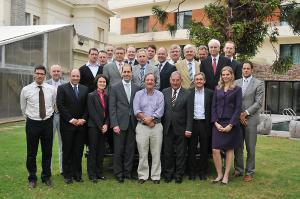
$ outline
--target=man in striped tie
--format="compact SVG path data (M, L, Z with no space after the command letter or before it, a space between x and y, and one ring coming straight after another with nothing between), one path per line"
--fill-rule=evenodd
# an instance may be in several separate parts
M185 164L186 144L185 133L191 133L192 129L192 117L188 117L187 112L187 103L189 94L188 90L182 87L182 79L181 75L178 71L174 71L170 77L170 81L171 87L167 88L162 91L164 96L165 106L164 118L163 122L164 146L164 161L165 165L164 170L165 182L167 183L171 182L174 177L176 183L182 183L182 181L185 169ZM174 156L176 150L176 158Z

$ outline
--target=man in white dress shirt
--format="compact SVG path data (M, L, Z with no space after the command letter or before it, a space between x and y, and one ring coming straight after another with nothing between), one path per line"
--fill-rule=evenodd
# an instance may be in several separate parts
M29 184L29 188L35 188L37 183L37 178L36 174L37 170L36 165L36 157L38 149L39 143L41 141L42 155L42 171L41 176L42 182L48 186L52 186L51 178L51 160L52 156L53 134L53 116L55 101L55 90L53 86L48 84L44 83L46 72L46 68L41 65L37 65L34 70L34 82L24 87L21 92L20 97L20 102L22 113L26 119L26 128L27 154L26 166L29 174L28 178Z

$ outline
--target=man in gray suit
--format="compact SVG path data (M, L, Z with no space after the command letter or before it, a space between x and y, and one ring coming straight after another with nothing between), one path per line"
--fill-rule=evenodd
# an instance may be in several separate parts
M159 90L160 86L160 74L157 66L147 64L147 51L144 49L139 49L137 53L137 59L139 63L139 64L133 67L133 82L141 88L145 88L144 81L145 76L149 73L153 73L155 77L156 80L155 89Z
M62 163L62 143L60 131L59 122L59 113L56 104L55 104L54 108L53 127L53 141L55 137L55 132L57 132L58 141L59 151L59 156L60 174L63 174ZM62 74L62 70L60 65L54 64L56 65L52 65L50 69L50 74L52 78L46 81L46 83L47 83L54 86L55 88L55 94L57 91L57 87L62 84L67 83L67 82L61 79Z
M253 68L253 64L250 62L243 62L242 72L243 76L241 79L236 80L236 84L242 88L243 99L242 104L242 111L240 115L240 121L242 125L243 137L244 137L247 153L246 168L244 172L243 146L235 151L235 168L234 177L242 176L245 171L244 181L247 182L252 181L255 168L255 149L257 137L257 126L259 123L259 111L263 104L264 94L264 86L263 82L257 79L252 76Z
M117 47L115 50L115 59L114 61L109 63L104 66L103 73L108 79L110 83L110 86L112 86L118 83L122 80L121 76L122 70L122 68L124 65L125 49L121 47Z
M171 87L167 88L162 91L164 96L165 106L165 110L163 120L164 147L165 171L165 182L167 183L171 182L173 177L175 178L175 183L182 183L182 181L185 169L186 143L185 135L187 132L192 133L192 117L189 117L187 110L187 103L189 95L189 91L186 89L181 87L182 81L181 75L177 70L170 75L170 81ZM175 150L176 152L176 157L174 158Z
M132 169L135 150L135 129L137 121L134 115L133 108L133 101L135 94L139 89L139 87L131 82L132 76L132 68L130 64L125 64L122 69L122 81L118 83L111 87L109 98L109 109L111 128L113 128L114 136L113 134L114 142L114 157L113 164L114 174L116 178L119 183L123 183L125 178L132 179Z

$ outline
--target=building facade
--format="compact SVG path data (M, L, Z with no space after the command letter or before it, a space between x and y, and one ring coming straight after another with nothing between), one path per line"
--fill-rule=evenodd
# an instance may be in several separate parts
M94 47L103 49L108 39L109 19L114 13L108 9L108 4L107 0L49 0L45 1L41 0L0 0L0 25L5 26L15 25L19 26L28 25L37 25L60 24L73 24L76 32L75 33L73 43L73 58L72 67L79 67L85 63L87 58L87 53L90 47Z
M187 28L191 20L200 21L205 25L209 25L209 21L205 15L204 6L214 1L208 0L200 1L194 0L184 1L178 9L178 4L183 1L178 0L171 1L167 0L109 0L109 6L116 15L111 20L111 26L109 36L109 43L120 46L126 47L132 44L139 48L145 47L150 43L159 46L165 46L168 50L170 46L175 43L183 46L190 42ZM278 25L280 35L277 42L274 46L280 55L290 55L293 59L294 67L284 75L277 75L272 72L271 65L276 58L273 48L267 37L263 44L259 49L257 54L252 60L255 64L255 75L259 78L265 81L266 89L265 109L280 115L285 108L292 108L299 116L300 112L300 37L294 34L289 26L283 21L275 17L271 22ZM168 12L168 18L166 24L176 24L177 28L176 34L172 36L166 25L160 25L152 13L152 6L157 5L164 9Z

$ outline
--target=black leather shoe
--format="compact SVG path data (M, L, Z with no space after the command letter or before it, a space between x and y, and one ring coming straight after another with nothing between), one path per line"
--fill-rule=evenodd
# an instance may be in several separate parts
M138 182L140 184L142 184L146 182L147 181L143 179L139 179Z
M166 178L164 179L165 183L170 183L172 180L172 178Z
M48 180L44 180L43 183L47 186L51 187L52 186L52 182L51 179L46 179Z
M90 180L91 182L96 184L97 182L98 184L98 179L96 178L91 178Z
M160 180L153 180L153 183L156 184L160 184Z
M84 182L82 178L80 177L74 177L74 179L75 181L80 183Z
M28 183L28 187L31 189L36 188L37 182L35 181L29 181Z
M207 175L206 174L202 174L199 176L200 180L204 180L202 181L207 180Z
M116 180L120 183L124 183L124 178L122 177L116 177Z
M106 177L104 176L98 176L97 179L102 180L106 180Z
M187 178L190 180L195 180L195 176L193 175L191 175Z
M177 177L175 180L175 183L180 184L182 183L182 178L181 177Z
M65 178L64 181L66 184L72 184L73 182L74 181L70 178Z

